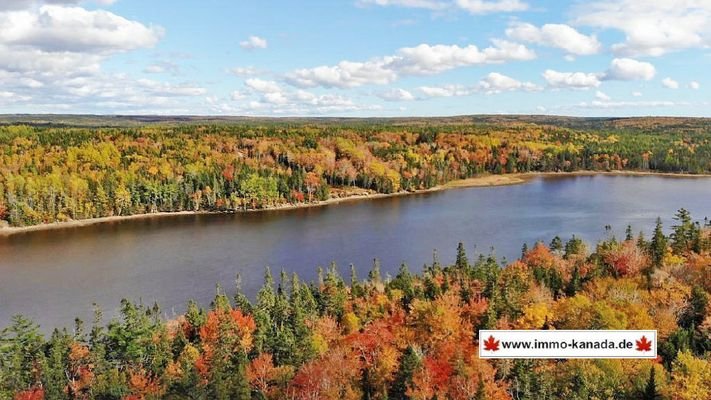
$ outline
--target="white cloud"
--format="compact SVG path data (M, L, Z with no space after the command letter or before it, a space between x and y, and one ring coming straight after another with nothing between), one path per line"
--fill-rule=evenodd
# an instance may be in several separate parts
M278 83L274 81L270 81L264 80L257 78L252 78L245 81L246 86L258 92L263 93L277 93L281 91L281 89Z
M557 88L563 88L586 89L600 86L601 82L600 83L601 74L595 73L571 72L560 72L548 69L542 75L550 87Z
M396 69L405 74L433 74L460 67L481 64L493 64L514 61L532 60L537 56L533 51L520 44L494 38L493 45L480 51L474 44L463 47L456 45L430 45L424 44L411 48L401 48L392 64Z
M642 93L638 91L634 91L633 93L632 91L632 96L637 97L641 97L643 94Z
M258 36L250 36L249 38L239 43L240 47L244 49L250 50L261 49L265 49L269 46L267 40Z
M602 101L609 101L611 100L610 96L609 96L603 92L598 90L597 92L596 90L595 97L596 99Z
M232 68L232 69L228 71L237 76L243 77L248 76L253 76L259 74L260 72L258 69L252 66L247 66L249 67L238 67Z
M590 36L584 35L568 25L562 24L545 24L539 28L531 24L518 22L511 25L506 31L507 36L520 41L535 43L541 45L563 49L570 54L577 55L589 55L598 53L601 48L601 44L594 35Z
M398 88L393 88L393 89L383 92L376 94L381 98L387 101L410 101L415 99L414 95L410 92L406 90Z
M359 104L348 98L342 96L330 94L317 94L303 90L289 90L284 88L276 82L256 78L245 81L245 85L249 90L245 92L241 91L233 91L228 99L207 98L208 104L213 112L233 114L256 115L300 115L345 113L366 110L378 110L379 106Z
M443 97L466 96L472 94L472 90L463 86L459 85L445 85L443 86L423 86L417 89L420 91L427 97Z
M542 90L541 87L530 82L523 82L499 73L492 72L479 81L476 85L471 86L455 85L433 86L422 86L417 89L426 97L443 97L466 96L472 95L477 93L494 94L509 91L525 91L529 92Z
M155 106L172 105L170 98L182 96L193 96L205 93L205 89L190 84L159 84L153 81L144 81L133 79L123 74L109 74L101 72L101 64L113 54L154 46L163 35L163 28L141 24L104 10L88 10L74 5L80 1L53 0L49 1L3 1L0 12L0 87L17 95L13 104L2 104L6 110L61 110L75 112L103 110L130 109L132 104L154 110ZM156 64L145 69L149 72L156 72L160 69L166 70L166 65Z
M611 64L604 77L607 80L651 80L655 75L656 71L654 66L647 62L643 62L627 58L616 58L612 60Z
M440 11L450 9L460 9L468 12L472 14L485 14L501 12L513 12L524 11L528 9L528 4L520 0L421 0L358 0L355 5L362 6L372 5L381 6L395 6L399 7L424 9Z
M46 52L64 52L106 54L154 46L163 35L163 29L159 27L149 27L135 21L131 21L107 11L99 10L91 11L78 7L71 7L44 5L37 9L22 11L0 13L0 42L4 46L30 48Z
M655 68L652 64L631 59L623 58L617 58L612 60L609 68L605 72L601 73L569 72L560 72L549 69L544 72L543 76L550 87L557 88L562 88L585 89L597 87L601 85L601 81L618 80L626 81L633 80L649 80L653 78L656 72Z
M479 89L484 91L489 94L493 93L497 93L505 91L523 90L524 91L537 91L542 89L540 87L530 82L522 82L508 76L496 72L492 72L479 82Z
M667 88L672 89L678 89L679 87L679 83L669 77L667 77L662 80L662 85Z
M700 85L699 82L695 81L691 81L689 84L689 88L695 90L696 90L700 89Z
M665 0L649 1L627 0L600 0L582 3L575 10L576 17L575 22L582 25L619 30L625 34L625 41L613 45L613 50L616 54L624 56L660 56L669 52L691 48L703 48L711 45L711 30L708 23L711 18L711 3L707 0Z
M528 5L520 0L498 0L494 1L476 0L457 0L456 2L457 6L464 10L465 10L472 14L484 14L498 12L511 12L524 11L528 9Z
M287 74L287 80L290 84L301 87L315 87L317 86L347 88L360 86L368 84L387 84L397 80L397 72L389 68L388 63L393 57L365 62L359 62L343 61L334 66L323 66L307 69L300 69Z
M462 47L455 45L434 45L422 44L416 47L402 48L397 51L395 55L380 57L364 62L343 61L334 66L322 66L306 69L300 69L287 74L286 79L290 84L301 87L314 87L318 86L329 87L348 88L371 84L386 84L394 82L402 75L422 75L435 74L460 67L484 64L494 64L515 61L529 60L535 58L535 53L523 45L502 40L494 39L493 45L482 50L473 45Z

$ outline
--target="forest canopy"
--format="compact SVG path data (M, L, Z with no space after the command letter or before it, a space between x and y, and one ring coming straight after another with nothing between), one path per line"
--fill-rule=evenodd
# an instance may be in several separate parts
M618 119L576 119L557 117L527 117L505 116L378 120L202 120L186 117L178 123L144 118L57 117L49 121L39 115L22 124L19 116L4 118L11 123L0 127L0 225L23 226L100 217L176 211L231 211L316 202L355 189L384 193L420 190L485 173L498 174L512 173L629 170L680 173L711 173L711 123L705 120L644 118ZM73 122L60 126L50 121Z

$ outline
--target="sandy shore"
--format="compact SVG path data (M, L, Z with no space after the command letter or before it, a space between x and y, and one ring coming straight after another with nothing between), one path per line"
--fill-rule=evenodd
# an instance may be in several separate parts
M474 187L489 187L522 184L538 177L559 177L605 175L626 176L659 176L675 178L710 178L711 174L695 174L659 173L644 171L578 171L574 172L545 172L523 173L496 175L488 174L461 180L453 181L427 189L412 191L403 191L389 194L377 193L363 189L356 189L350 190L342 197L334 197L326 200L311 203L287 204L255 210L217 211L191 211L161 212L146 214L138 214L127 216L113 216L37 225L22 227L0 227L0 238L27 232L62 229L87 226L105 223L138 219L160 218L184 215L211 214L223 214L249 212L259 212L324 206L343 202L360 200L382 198L432 192L457 188Z

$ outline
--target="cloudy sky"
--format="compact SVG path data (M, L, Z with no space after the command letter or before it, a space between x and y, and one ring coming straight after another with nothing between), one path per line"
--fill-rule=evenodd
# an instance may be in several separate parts
M239 0L0 0L0 113L189 114L281 116L418 116L496 113L550 114L592 116L656 115L711 116L711 0L609 0L575 1L493 0Z

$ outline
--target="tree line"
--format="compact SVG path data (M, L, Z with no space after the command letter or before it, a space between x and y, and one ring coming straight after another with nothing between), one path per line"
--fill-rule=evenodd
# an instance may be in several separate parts
M522 172L635 170L664 172L711 173L711 131L705 127L694 130L671 127L663 133L651 128L603 127L596 129L575 129L553 125L505 121L494 123L342 124L290 123L261 125L248 123L219 125L153 125L140 127L61 127L14 125L0 126L0 225L22 226L99 217L175 211L231 211L319 201L356 189L384 193L419 190L484 173L502 174Z

